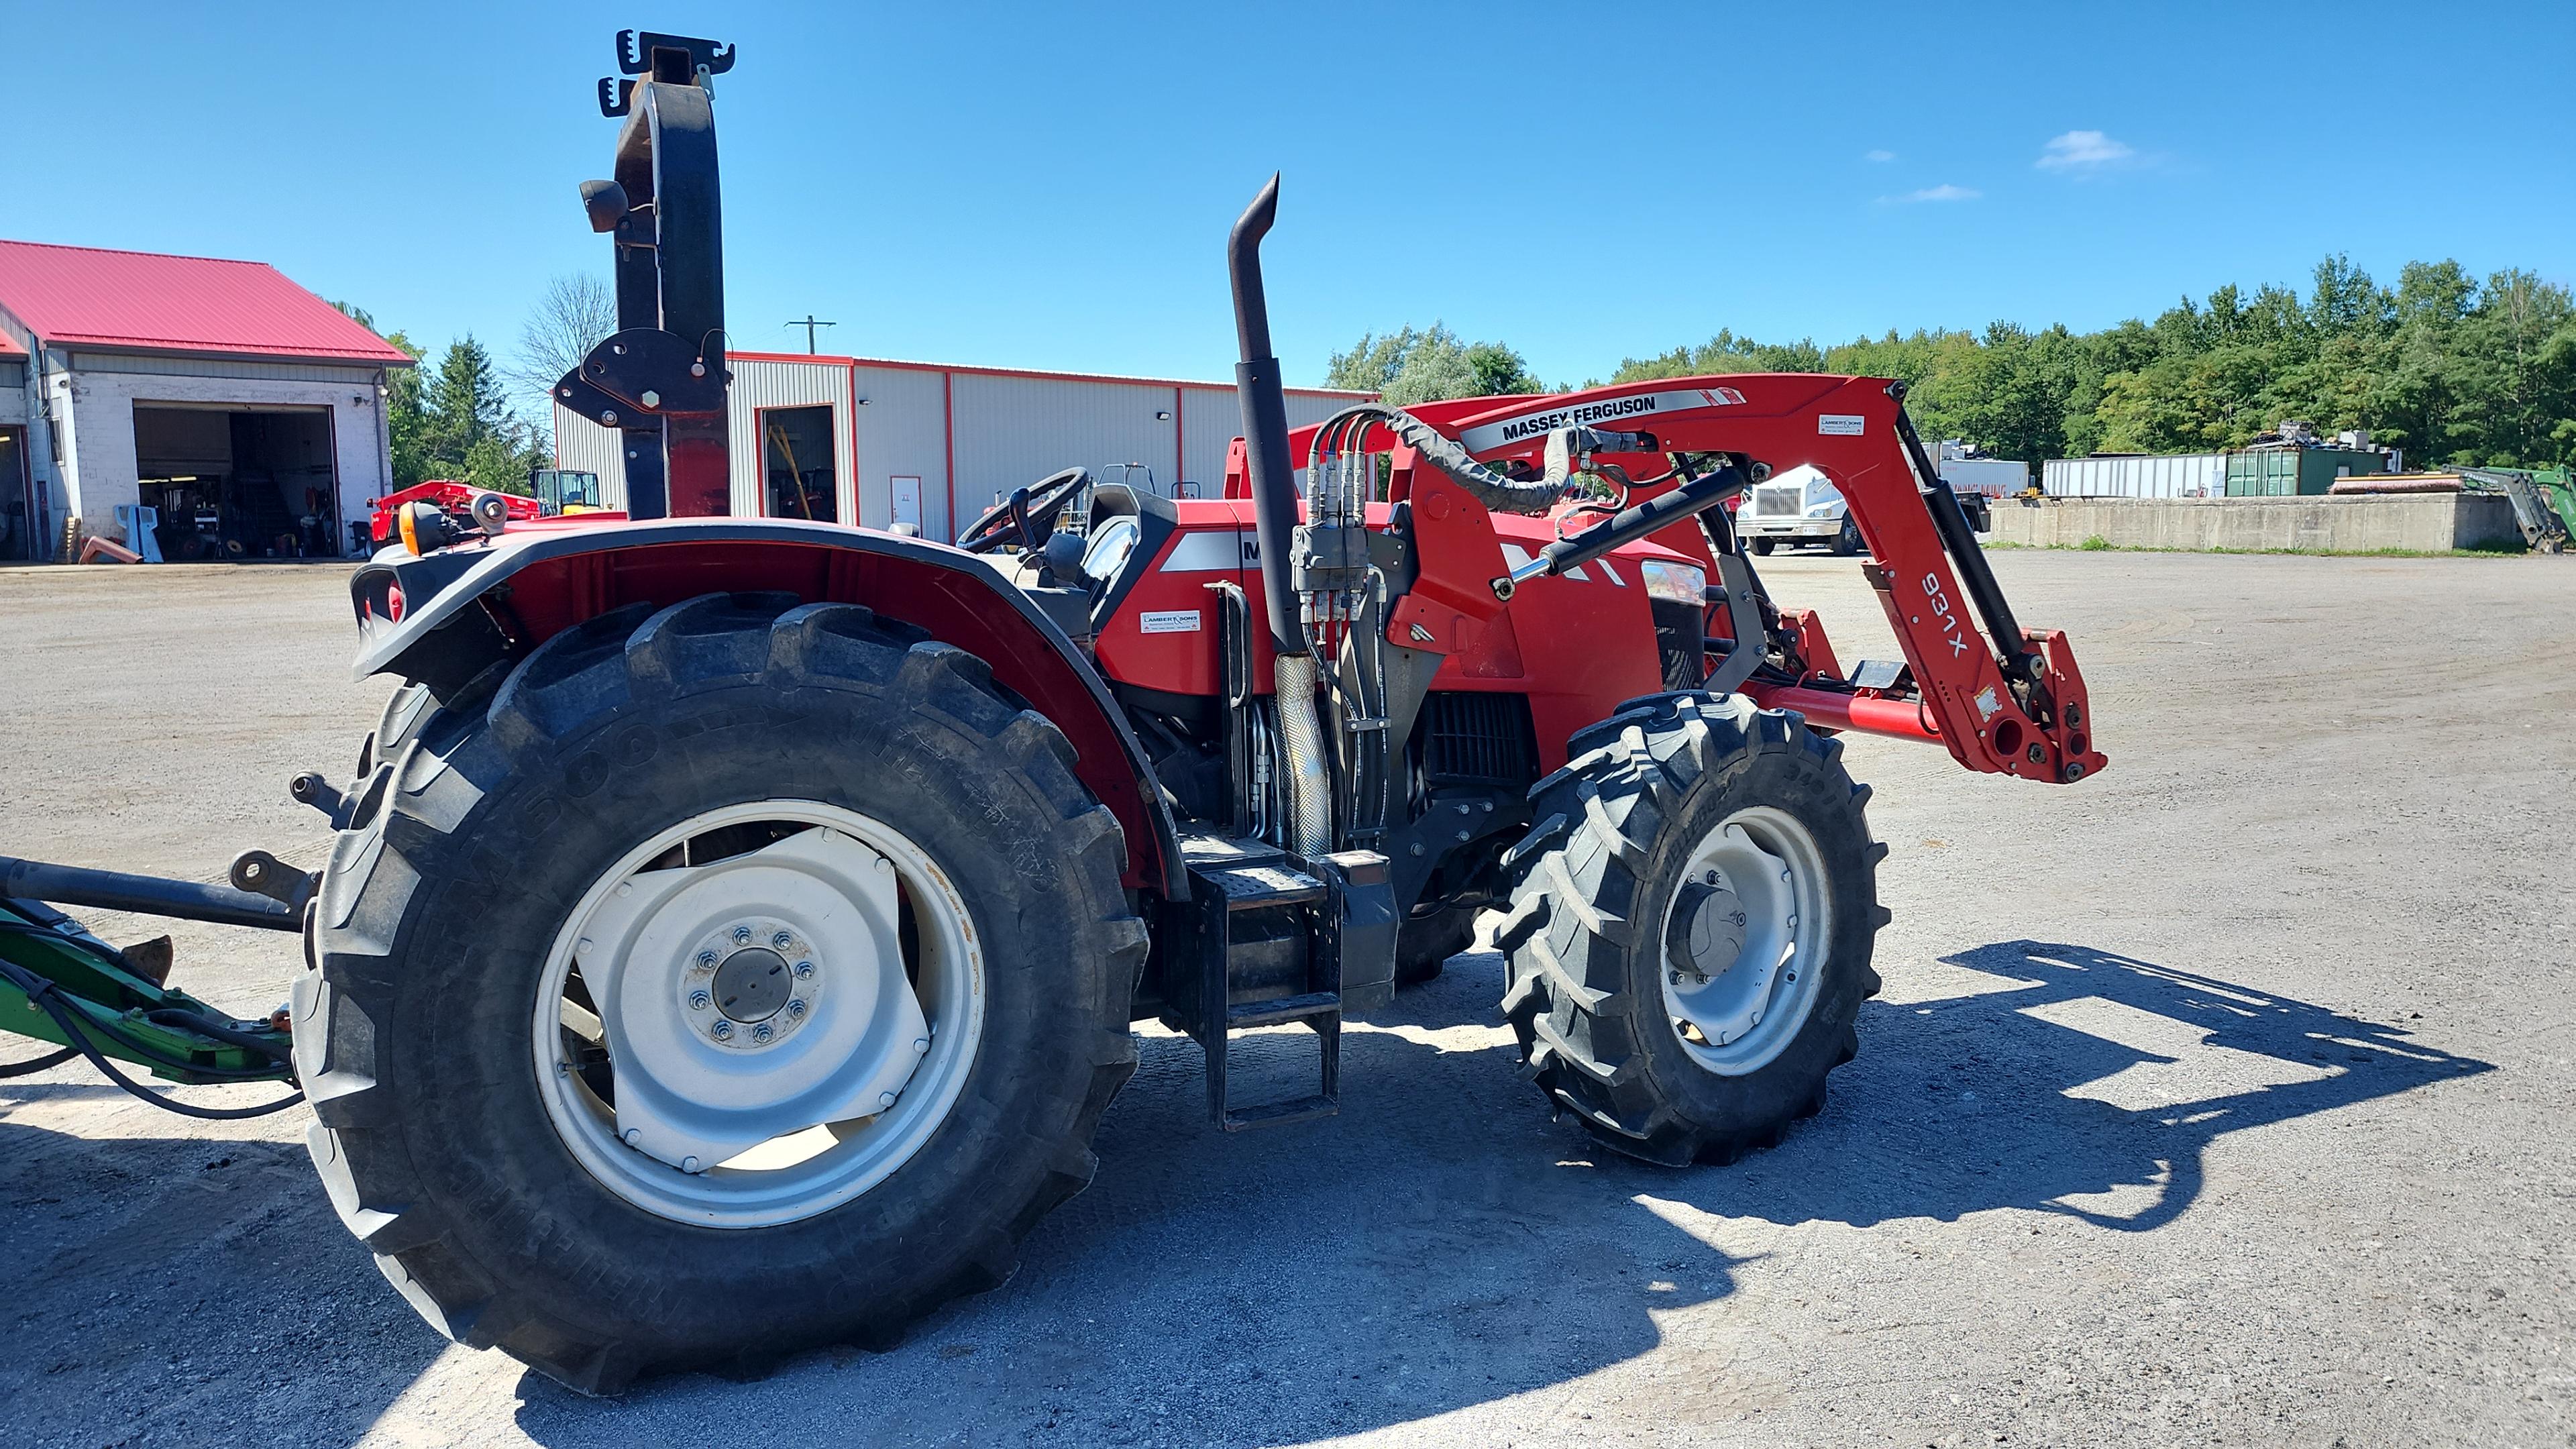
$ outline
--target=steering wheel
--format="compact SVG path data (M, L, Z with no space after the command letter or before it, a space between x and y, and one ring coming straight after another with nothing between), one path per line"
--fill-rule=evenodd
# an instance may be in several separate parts
M978 554L991 552L1012 543L1024 550L1038 550L1053 531L1056 519L1071 500L1092 484L1092 476L1086 468L1074 467L1052 474L1033 484L1016 489L977 519L958 540L958 547Z

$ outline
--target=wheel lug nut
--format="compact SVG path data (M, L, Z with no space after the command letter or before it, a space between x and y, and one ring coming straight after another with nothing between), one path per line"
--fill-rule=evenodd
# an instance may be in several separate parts
M918 1038L913 1045L917 1054L926 1054L931 1044L927 1038Z
M702 966L714 966L719 959L715 951L711 950L701 950L696 957L697 963Z
M793 943L794 939L791 933L782 930L773 934L771 941L773 948L784 951Z
M693 1155L685 1156L681 1164L681 1169L686 1173L697 1173L700 1169L700 1159Z
M691 992L688 998L688 1005L695 1010L706 1010L712 1005L712 999L710 993L702 989Z
M890 1107L896 1102L896 1093L889 1091L881 1093L880 1102L881 1107Z
M1720 884L1720 872L1714 869L1709 869L1704 876L1704 883L1713 886Z
M767 1043L775 1036L775 1030L765 1022L754 1026L752 1033L753 1040L757 1043Z
M793 969L796 977L800 979L807 979L812 977L815 971L814 963L809 960L801 960L796 962Z
M786 1004L785 1010L787 1015L792 1019L801 1019L806 1013L806 1003L800 999L795 999Z
M729 1040L733 1034L733 1025L727 1021L719 1021L710 1028L710 1035L720 1041Z
M731 933L732 938L736 944L747 944L751 938L752 932L747 926L736 926Z

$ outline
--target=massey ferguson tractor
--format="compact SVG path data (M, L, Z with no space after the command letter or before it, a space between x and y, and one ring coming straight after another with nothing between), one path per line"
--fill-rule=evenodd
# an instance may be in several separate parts
M1069 469L1013 493L952 545L834 524L726 516L728 375L710 80L735 54L706 40L628 32L602 109L620 118L613 178L582 187L591 225L612 238L620 323L555 394L623 439L625 512L525 519L494 498L406 504L399 537L353 574L358 674L397 682L347 776L292 784L338 831L319 871L246 853L223 888L0 858L0 1018L179 1110L233 1116L144 1089L119 1064L177 1083L291 1081L311 1105L310 1151L337 1215L431 1324L593 1393L661 1368L753 1365L824 1342L885 1343L941 1302L1001 1283L1025 1234L1094 1176L1093 1131L1138 1060L1130 1022L1159 1020L1204 1049L1209 1113L1227 1131L1334 1112L1342 1024L1438 970L1484 911L1508 967L1501 1004L1538 1092L1610 1149L1671 1166L1729 1161L1817 1111L1871 993L1881 858L1837 736L1850 730L1935 743L1968 769L2065 785L2103 768L2065 636L2020 627L1887 379L1806 375L1702 377L1400 408L1367 402L1290 431L1258 256L1279 202L1274 176L1228 239L1243 426L1220 498L1170 500ZM1773 471L1816 467L1846 499L1903 658L1843 662L1817 620L1766 593L1722 507ZM167 946L115 948L59 912L63 905L149 911L296 934L306 967L278 1017L233 1021L167 985ZM1253 1101L1233 1056L1241 1032L1293 1025L1318 1048L1311 1092Z

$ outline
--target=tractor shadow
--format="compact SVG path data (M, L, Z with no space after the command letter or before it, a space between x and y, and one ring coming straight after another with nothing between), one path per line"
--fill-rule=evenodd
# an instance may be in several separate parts
M367 1253L335 1219L300 1140L265 1123L206 1123L203 1137L122 1137L120 1129L161 1130L168 1119L130 1102L73 1063L35 1080L0 1081L0 1201L15 1267L0 1318L0 1403L7 1403L12 1444L354 1443L448 1346L387 1286Z
M2404 1030L2102 950L2025 941L2000 943L1895 973L1916 996L1863 1011L1861 1058L1837 1074L1829 1107L1775 1149L1730 1167L1661 1170L1608 1154L1516 1077L1517 1052L1499 1023L1500 958L1472 952L1345 1039L1343 1115L1318 1123L1229 1136L1208 1125L1198 1049L1184 1038L1148 1034L1139 1072L1102 1127L1098 1180L1031 1235L1019 1275L1001 1290L942 1309L891 1352L815 1354L752 1386L684 1376L643 1385L621 1406L580 1401L526 1375L518 1426L548 1446L620 1444L642 1423L721 1422L743 1444L836 1442L861 1432L869 1443L1292 1443L1396 1425L1565 1383L1658 1346L1660 1313L1729 1297L1741 1266L1771 1253L1782 1229L1819 1222L1857 1226L2016 1209L2142 1234L2174 1220L2200 1196L2203 1153L2219 1135L2389 1096L2490 1068L2422 1045ZM1311 1089L1312 1037L1295 1028L1238 1040L1235 1060L1281 1095ZM1719 1365L1693 1394L1721 1401L1736 1392Z

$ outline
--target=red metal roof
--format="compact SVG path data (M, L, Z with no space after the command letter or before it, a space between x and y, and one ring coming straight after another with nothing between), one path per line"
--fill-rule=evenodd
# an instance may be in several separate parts
M345 360L407 366L412 359L267 264L0 240L0 306L44 343L159 352Z

